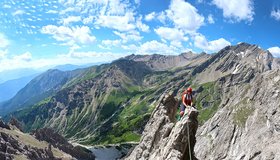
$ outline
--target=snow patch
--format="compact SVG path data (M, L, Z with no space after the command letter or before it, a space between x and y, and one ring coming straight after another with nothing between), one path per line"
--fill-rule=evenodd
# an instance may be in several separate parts
M243 58L249 54L250 50L247 50L244 52L237 53L237 56L241 57L240 56Z
M237 74L241 68L241 64L238 64L235 68L233 72L231 73L233 74Z

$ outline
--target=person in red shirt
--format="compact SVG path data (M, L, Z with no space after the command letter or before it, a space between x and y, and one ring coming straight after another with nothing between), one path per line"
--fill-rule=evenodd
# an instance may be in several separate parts
M185 112L186 107L193 106L193 101L192 88L190 87L188 88L187 88L186 92L185 90L182 96L182 104L180 108L180 117L184 117L183 116Z

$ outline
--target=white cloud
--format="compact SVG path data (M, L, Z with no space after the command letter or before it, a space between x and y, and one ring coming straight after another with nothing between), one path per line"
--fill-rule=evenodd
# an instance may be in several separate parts
M157 19L162 23L165 24L166 20L167 20L167 16L166 16L165 12L161 12L157 15Z
M6 4L2 6L4 7L2 8L7 8L7 9L11 8L11 6Z
M156 34L158 34L161 38L172 41L186 41L189 39L183 35L185 34L180 30L175 28L161 27L157 28L159 29L155 29Z
M8 53L7 47L8 47L10 43L8 39L7 40L6 36L0 33L0 60L4 58L5 58Z
M79 10L79 8L69 7L59 12L60 15L64 15L70 12L74 12Z
M49 34L53 36L53 38L59 41L67 42L71 44L75 43L88 44L92 43L97 39L92 35L90 30L89 27L85 26L79 27L69 27L61 26L47 25L49 26L44 26L41 31L41 32L45 34Z
M170 45L177 48L183 48L183 45L181 41L171 41Z
M50 10L45 13L50 14L57 14L59 12L55 10Z
M23 53L24 54L14 56L13 59L17 61L30 61L32 58L32 54L30 52L27 52Z
M123 15L128 12L132 12L131 11L129 7L129 3L127 1L117 0L108 0L106 8L107 7L108 7L107 12L108 15ZM106 5L106 2L105 3Z
M113 31L113 33L122 38L124 44L125 43L126 43L130 41L139 41L143 38L138 31L122 32Z
M155 20L156 14L155 12L152 12L150 13L145 16L145 20L148 21L152 21L154 18Z
M142 17L137 14L135 10L136 8L127 0L108 0L104 1L98 0L84 0L80 1L70 0L65 1L61 0L60 3L65 6L66 9L59 13L64 15L65 14L70 12L73 13L77 13L85 17L81 20L85 25L93 23L95 28L100 29L98 28L103 27L119 31L120 32L129 32L135 30L139 31L148 32L150 27L142 22ZM140 4L140 0L133 1L138 5ZM77 20L79 19L74 19Z
M271 53L272 53L274 57L280 57L280 48L276 46L274 47L272 47L267 50Z
M108 49L109 50L113 48L111 47L119 47L121 44L121 40L102 40L101 44L103 45L98 45L99 48L104 49Z
M207 18L208 23L210 24L214 24L215 22L212 14L209 14Z
M0 49L4 49L4 48L8 47L9 43L9 41L6 37L6 36L1 33L0 34Z
M111 16L103 15L98 18L95 22L94 24L98 26L105 27L118 30L119 31L130 31L135 29L136 27L134 23L135 20L134 17L133 13L129 12L122 16Z
M63 21L60 21L64 24L62 25L66 25L66 26L72 23L78 22L82 20L80 16L70 16L68 17L61 20Z
M120 46L125 50L132 51L134 52L138 50L140 48L138 47L134 44L130 44L128 45L124 45Z
M89 17L83 19L83 23L85 24L89 24L93 22L94 17L93 16L89 16Z
M189 3L184 1L185 0L172 0L168 10L166 12L169 19L174 23L175 27L181 29L186 32L190 33L191 32L196 32L196 30L200 28L204 23L204 17L198 13L197 9Z
M71 45L69 51L71 53L72 53L81 48L79 45L75 44L69 44Z
M138 27L141 31L145 32L149 32L149 26L143 23L142 22L142 17L139 17L136 22L137 29Z
M159 42L155 40L147 42L146 42L140 46L136 52L136 54L164 54L168 55L173 54L178 54L179 52L176 47L169 46L163 43Z
M253 19L254 11L253 0L214 0L211 2L219 8L223 10L223 16L230 19L238 22L243 20L251 22Z
M26 13L22 10L18 10L13 13L11 14L14 16L22 15Z
M205 38L206 37L200 34L196 34L198 35L195 35L194 39L194 43L195 47L197 47L207 52L208 51L212 52L216 52L229 45L231 45L231 43L223 38L217 39L218 40L209 41Z
M273 10L271 13L271 18L272 16L275 20L280 21L280 9L276 10Z
M25 52L25 53L18 55L13 56L11 57L3 56L0 60L0 72L5 70L9 70L21 68L26 68L32 60L32 54L29 52ZM1 51L0 53L0 58L1 58Z
M119 46L121 44L121 40L102 40L102 44L104 45L111 46Z
M4 50L0 50L0 60L5 57L6 57L6 56L8 52L8 50L6 49Z

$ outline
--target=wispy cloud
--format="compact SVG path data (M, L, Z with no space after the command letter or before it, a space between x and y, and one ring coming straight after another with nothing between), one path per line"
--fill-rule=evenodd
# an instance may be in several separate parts
M66 18L63 18L61 21L63 25L67 26L72 23L79 22L82 20L81 16L70 16Z
M8 46L10 42L9 41L4 34L0 33L0 49L6 48Z
M278 10L272 10L271 13L271 17L278 21L280 21L280 9L276 9Z
M26 13L25 12L24 10L18 10L13 13L11 14L14 16L22 15Z
M125 43L133 41L139 41L143 38L138 31L122 32L114 31L113 33L121 38L123 43Z
M215 21L212 14L209 14L207 18L208 23L210 24L214 24L215 22Z
M7 47L8 47L10 42L9 41L6 37L6 36L1 33L0 34L0 61L4 58L5 58L8 53L8 51Z

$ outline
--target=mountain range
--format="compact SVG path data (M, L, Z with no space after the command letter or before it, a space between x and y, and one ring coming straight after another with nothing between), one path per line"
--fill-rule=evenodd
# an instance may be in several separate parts
M34 78L50 68L51 67L49 65L48 67L37 69L39 70L27 69L18 69L0 72L0 78L1 76L0 83L0 103L10 99L14 96L16 95L16 93L24 87ZM77 69L86 68L90 66L99 65L104 63L106 62L101 62L99 63L95 63L83 65L75 65L69 64L59 65L51 68L52 69L56 69L62 71L71 71Z
M17 92L21 89L33 79L36 75L30 75L32 76L22 77L17 79L9 80L0 84L0 102L2 102L8 100L14 96L15 96Z
M196 54L189 52L175 56L155 55L131 55L117 60L111 63L72 71L49 70L31 81L13 98L8 102L1 105L1 115L6 115L7 119L11 114L24 124L24 129L28 131L44 127L51 127L73 142L89 145L102 144L110 144L135 141L139 141L145 126L149 120L153 110L161 100L162 95L168 93L180 99L182 93L189 85L193 88L196 101L196 107L199 111L198 120L199 125L197 135L197 141L195 149L196 157L200 159L248 159L257 157L262 159L273 158L279 156L276 150L279 145L279 114L280 62L279 58L274 58L270 52L263 50L258 46L244 43L233 46L228 46L217 53L211 55L206 53Z

